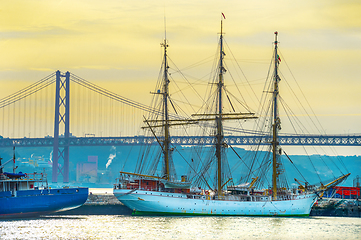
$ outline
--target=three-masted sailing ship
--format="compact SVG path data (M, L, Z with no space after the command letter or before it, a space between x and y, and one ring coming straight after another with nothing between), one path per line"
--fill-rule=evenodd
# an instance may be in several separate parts
M223 112L223 95L225 67L223 63L224 56L222 20L221 21L218 72L217 79L215 83L216 91L215 112L195 115L193 120L170 119L168 109L172 103L169 99L169 86L167 52L167 43L165 39L162 45L164 49L162 89L154 93L162 96L162 119L156 120L145 120L146 126L154 135L161 149L163 157L163 168L162 175L158 176L127 172L120 172L120 176L114 186L114 195L126 206L133 210L133 214L180 215L229 215L252 216L308 216L313 205L326 189L336 185L345 179L349 174L343 175L327 184L318 186L299 183L298 187L291 189L280 186L279 176L283 170L280 169L280 158L281 150L279 145L278 134L280 127L280 119L278 111L279 85L278 67L279 63L278 50L278 33L275 31L274 52L274 66L272 94L272 109L271 113L272 123L270 129L272 138L270 142L272 178L270 188L255 189L255 183L259 179L255 176L250 183L237 185L230 185L232 178L225 179L224 168L224 152L227 147L224 137L223 121L257 118L253 113L229 113ZM207 184L208 188L202 189L192 187L192 182L187 180L187 176L182 176L180 180L174 179L171 170L173 166L171 160L172 149L170 145L170 125L183 124L205 121L212 121L215 127L214 134L214 141L216 169L216 183L214 188ZM162 128L163 137L157 136L154 131L155 128Z

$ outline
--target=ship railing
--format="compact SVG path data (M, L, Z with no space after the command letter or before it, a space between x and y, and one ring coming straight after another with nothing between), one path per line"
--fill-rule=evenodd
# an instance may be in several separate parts
M45 172L43 173L36 173L36 172L34 173L26 174L27 179L33 181L34 181L34 188L37 189L48 189L47 176Z
M26 175L25 179L28 180L37 181L41 182L39 181L46 181L46 175L43 173L25 173Z
M25 176L20 176L10 177L13 179L18 179L28 181L46 181L46 174L40 173L25 173ZM0 179L7 179L9 178L6 174L2 173L0 173Z

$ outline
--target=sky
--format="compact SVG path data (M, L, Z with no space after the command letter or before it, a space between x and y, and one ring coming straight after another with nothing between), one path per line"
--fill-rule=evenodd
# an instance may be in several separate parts
M224 26L225 37L249 82L259 83L266 77L273 48L274 31L278 31L283 66L289 68L297 82L327 134L361 134L361 102L360 98L361 82L361 19L358 15L361 11L361 2L349 0L309 0L297 1L277 0L273 1L263 0L252 1L238 0L176 1L154 0L150 1L140 0L56 0L2 0L0 6L0 99L37 81L57 70L67 71L133 100L146 104L150 100L149 91L154 88L162 58L162 50L160 46L166 32L169 45L169 54L178 67L184 68L214 54L216 49L222 11L225 15ZM208 66L203 66L198 75L202 75ZM360 148L353 148L352 152L361 154Z

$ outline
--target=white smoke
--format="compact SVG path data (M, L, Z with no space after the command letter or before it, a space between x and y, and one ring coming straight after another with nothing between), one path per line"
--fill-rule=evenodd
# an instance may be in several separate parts
M106 164L106 170L112 162L115 157L116 157L116 152L115 154L111 154L111 152L108 158L108 160Z
M52 164L53 151L54 150L52 150L49 157L49 160Z

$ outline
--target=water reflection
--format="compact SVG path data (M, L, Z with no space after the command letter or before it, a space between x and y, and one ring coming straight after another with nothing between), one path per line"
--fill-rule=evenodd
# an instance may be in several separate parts
M28 219L5 221L0 221L0 238L3 239L171 239L280 239L308 239L312 238L325 239L355 239L360 238L361 218L329 218L325 217L319 218L277 218L243 217L145 217L101 215L77 216L60 216L49 216L36 219Z

